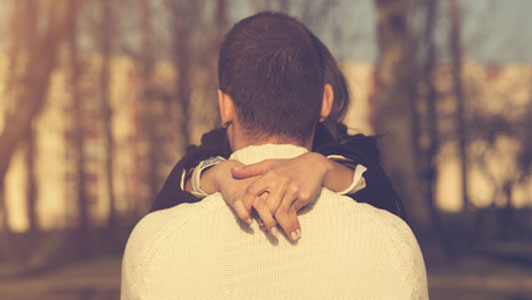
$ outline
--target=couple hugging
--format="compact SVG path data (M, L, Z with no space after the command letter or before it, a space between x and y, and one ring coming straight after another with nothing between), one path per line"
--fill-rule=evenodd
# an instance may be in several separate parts
M218 76L219 81L218 102L222 127L203 135L201 147L192 148L174 168L153 205L152 212L139 222L130 235L123 258L121 299L428 299L425 265L418 243L407 224L403 205L378 163L378 153L373 139L361 135L349 136L345 126L337 121L343 117L349 100L345 81L334 59L324 44L298 20L280 13L265 12L244 19L233 26L224 39L219 53Z

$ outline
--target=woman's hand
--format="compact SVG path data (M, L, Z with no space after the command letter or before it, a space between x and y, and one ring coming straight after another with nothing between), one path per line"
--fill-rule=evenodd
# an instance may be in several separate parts
M251 209L246 209L242 202L243 194L251 183L257 180L258 176L252 176L242 179L234 178L231 174L231 169L246 166L237 160L226 160L204 171L201 176L200 184L202 190L208 194L210 194L220 191L224 199L235 211L240 218L250 225L252 221L250 214Z
M243 194L242 200L237 202L242 204L248 212L254 207L270 233L275 234L277 221L290 239L295 240L301 238L301 230L297 215L297 211L309 203L320 191L327 174L334 169L334 163L318 153L308 152L292 159L267 160L240 168L231 168L232 175L240 180L253 179ZM266 192L270 193L268 197L258 197ZM339 165L349 172L349 168Z
M297 211L308 204L317 194L323 186L338 192L343 190L351 184L353 177L353 170L343 165L328 159L317 153L309 152L291 159L271 159L247 166L235 160L227 160L204 171L201 177L201 189L209 194L220 191L224 199L235 211L240 218L249 224L253 221L250 215L252 207L256 210L260 218L270 233L274 235L278 233L276 226L277 221L290 239L295 240L301 238L301 230L297 215Z

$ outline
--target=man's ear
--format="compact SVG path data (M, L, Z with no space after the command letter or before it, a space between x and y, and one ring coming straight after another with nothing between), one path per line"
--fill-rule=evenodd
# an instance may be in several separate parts
M219 89L218 90L218 104L220 112L220 117L222 125L222 127L227 127L227 125L233 122L235 117L234 110L234 106L232 98L230 96Z
M323 122L329 115L331 111L334 100L334 93L331 85L327 83L327 84L324 85L323 94L322 104L320 114L320 119L319 117L320 122Z

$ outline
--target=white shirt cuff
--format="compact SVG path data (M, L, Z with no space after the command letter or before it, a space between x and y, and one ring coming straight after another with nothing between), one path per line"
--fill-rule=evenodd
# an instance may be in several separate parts
M180 187L182 191L185 191L185 183L186 171L188 170L184 169L181 176ZM199 199L208 196L208 194L207 194L202 191L199 192L193 191L191 192L189 192L197 198ZM197 168L200 164L199 164L195 167Z
M341 192L337 192L337 194L342 195L352 194L357 192L365 188L366 186L365 178L362 176L367 169L364 165L357 164L354 170L353 176L353 180L350 186ZM351 160L341 155L330 155L326 158L341 161L351 162Z
M186 171L188 170L184 169L183 169L180 182L180 187L182 191L185 191L185 183Z

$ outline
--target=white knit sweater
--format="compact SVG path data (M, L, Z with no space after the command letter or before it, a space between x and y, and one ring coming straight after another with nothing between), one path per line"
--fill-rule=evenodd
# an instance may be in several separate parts
M121 299L269 299L428 299L427 283L424 262L419 246L409 227L399 218L390 213L336 194L323 188L320 195L299 217L302 230L302 238L294 244L283 236L276 239L261 231L255 221L249 228L239 221L218 192L197 203L181 205L147 215L136 225L128 241L123 259ZM262 145L248 147L233 153L232 158L248 164L271 158L291 158L304 153L306 149L290 145Z

